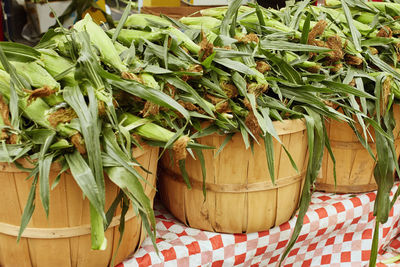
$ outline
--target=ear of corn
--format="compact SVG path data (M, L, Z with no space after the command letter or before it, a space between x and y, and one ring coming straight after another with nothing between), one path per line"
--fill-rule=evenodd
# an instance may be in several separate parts
M67 85L72 85L76 83L76 81L74 77L74 64L69 59L59 56L54 50L46 49L39 49L39 50L41 54L41 61L43 62L44 66L44 67L51 76L55 77L59 75L68 70L72 70L67 74L60 79L67 83Z
M172 37L176 39L178 42L182 42L183 45L191 52L197 54L200 50L200 46L193 42L194 41L185 34L179 30L173 27L170 27L162 32L168 34Z
M142 73L140 76L140 77L143 81L145 85L155 89L160 89L160 87L158 83L154 78L154 76L148 73Z
M51 112L51 109L45 101L40 98L28 102L28 96L20 96L18 104L19 108L23 111L24 116L39 125L45 128L50 129L54 129L54 128L47 119ZM0 69L0 92L6 99L10 99L10 77L8 73ZM60 128L57 130L65 136L68 137L78 132L60 123Z
M108 36L103 30L100 26L93 22L92 17L88 14L81 20L74 25L74 29L80 32L84 31L89 34L91 43L99 50L101 58L106 64L113 67L120 72L124 72L128 71L127 67L125 66L120 58L118 53L110 38Z
M223 6L221 7L216 7L205 9L200 10L201 15L204 16L209 16L214 17L220 19L222 19L228 8L229 7ZM240 6L239 10L238 10L240 15L241 14L248 12L255 11L251 8L246 6Z
M135 133L146 139L163 142L167 143L167 142L173 138L174 133L156 124L150 122L149 120L138 117L130 113L124 113L120 116L119 121L122 121L122 125L126 127L133 124L138 123L143 124L135 129Z
M125 46L118 42L114 42L114 45L116 50L119 55L129 49L129 48Z
M162 18L161 17L149 14L133 14L129 16L124 24L124 27L131 28L144 28L149 26L153 26L154 22L155 23L162 27L166 27L171 26L171 22L166 19Z
M36 62L29 62L25 63L21 62L15 62L11 62L16 69L18 74L24 78L32 87L39 88L46 86L50 87L52 89L59 89L60 87L59 83L40 65ZM2 70L4 70L3 66L0 66Z
M163 34L159 31L155 32L150 32L137 30L129 29L122 29L119 34L117 38L119 42L120 42L127 46L130 46L132 42L136 43L142 40L155 41L161 40L163 38ZM109 34L114 34L115 30L116 29L113 29L108 31Z
M193 26L200 26L200 28L210 29L211 30L216 28L221 25L221 20L217 19L213 17L202 16L200 17L182 17L179 21L186 25Z

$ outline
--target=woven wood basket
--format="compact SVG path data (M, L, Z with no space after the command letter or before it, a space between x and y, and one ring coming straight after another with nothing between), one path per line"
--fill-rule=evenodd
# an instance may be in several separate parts
M326 126L331 146L336 162L336 188L335 185L333 171L333 163L327 151L325 150L321 171L316 182L316 190L327 192L344 193L359 193L372 191L377 189L377 185L374 179L373 171L375 166L375 162L367 151L359 141L350 126L346 123L328 120ZM399 157L400 149L400 140L399 136L400 130L400 105L394 105L394 114L396 122L396 127L394 131L397 159ZM371 138L368 143L372 149L376 157L376 148ZM373 139L375 139L372 127L369 128ZM357 127L359 131L362 131L361 127Z
M118 243L119 237L118 229L120 216L118 211L105 234L108 242L106 251L91 251L89 201L83 197L82 192L69 172L64 172L58 185L50 193L50 207L49 218L47 219L39 197L39 192L36 193L36 208L31 220L24 232L19 243L16 242L22 213L29 194L32 180L25 181L27 174L14 166L6 163L0 163L0 202L2 206L0 210L0 266L9 267L28 267L32 266L39 267L96 267L109 265ZM142 227L141 221L131 207L126 216L126 220L124 236L116 258L115 263L119 263L127 257L141 244L145 237L145 231ZM149 183L155 186L156 180L158 149L143 145L143 150L135 149L133 154L142 165L153 174L148 174L139 168L136 168ZM106 209L110 206L118 192L118 188L109 179L105 179L106 193ZM54 180L60 169L59 165L53 164L50 175L50 185ZM155 193L154 187L144 184L146 195L153 201Z
M279 143L274 140L275 171L276 185L272 184L267 166L264 142L261 140L259 145L254 144L254 156L250 149L246 149L240 134L235 134L219 155L216 157L216 150L203 150L207 172L206 183L207 194L205 202L202 190L202 174L199 160L195 160L189 155L186 160L186 168L191 181L192 189L188 190L176 164L172 164L167 152L161 160L159 175L159 191L163 202L173 215L186 224L194 228L217 232L234 233L253 232L265 230L289 220L297 207L304 179L307 162L307 150L308 146L305 123L301 120L288 120L273 123L283 143L289 151L297 165L300 173L293 169L288 157ZM200 138L200 143L218 148L224 140L225 136L216 135Z

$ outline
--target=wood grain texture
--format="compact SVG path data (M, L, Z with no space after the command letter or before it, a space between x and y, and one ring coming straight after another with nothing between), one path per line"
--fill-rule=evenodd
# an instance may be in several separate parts
M336 186L335 184L333 163L327 150L325 149L322 167L316 182L316 190L335 193L359 193L368 192L378 189L373 174L373 170L375 166L375 162L369 153L361 144L351 128L347 123L329 120L327 120L326 125L327 131L331 146L336 162ZM398 159L400 150L400 105L394 105L393 109L396 125L394 130L396 153ZM371 135L368 141L374 155L376 156L376 150L374 141L375 137L373 127L368 127ZM357 129L362 132L361 126L357 125Z
M289 159L280 143L274 139L273 143L276 185L272 184L268 168L264 143L261 139L254 146L254 151L246 149L240 133L234 135L222 152L217 155L215 150L203 150L207 170L206 181L207 196L205 200L202 191L202 177L201 166L198 160L188 156L186 160L186 168L193 188L189 190L184 183L177 165L171 162L170 156L166 152L160 161L159 176L159 190L162 200L167 208L182 222L192 227L209 231L232 233L238 233L262 231L289 220L297 207L300 195L300 190L304 181L307 162L308 149L305 123L301 120L286 120L282 122L273 122L282 143L289 151L299 169L299 173L293 169ZM223 142L226 137L215 134L198 139L199 143L218 148Z
M107 249L103 251L95 251L91 250L90 232L86 232L90 222L89 203L68 171L62 174L59 184L50 193L50 208L49 217L46 218L40 199L38 189L35 202L36 208L31 220L27 227L27 233L31 232L34 236L21 238L21 240L17 245L15 233L0 233L0 266L9 267L20 266L51 267L58 266L75 267L108 266L114 253L115 253L119 238L118 230L120 209L116 213L115 223L105 233L108 242ZM0 211L0 222L14 227L19 227L22 212L26 203L31 185L32 179L25 181L27 174L11 164L0 163L0 202L5 204ZM145 235L140 218L136 216L131 216L126 220L124 236L116 257L115 263L119 263L131 254L140 244L143 240ZM145 185L145 191L152 202L155 194L158 148L143 146L143 150L138 148L134 150L134 154L141 165L152 173L148 174L139 168L136 168L152 186ZM107 177L105 181L106 191L106 209L108 209L118 192L118 188ZM54 180L60 168L57 164L53 164L50 175L50 185ZM54 230L56 238L49 238L49 232ZM44 230L46 236L41 237L40 233ZM68 235L68 237L59 236L62 234ZM78 234L73 232L78 229ZM131 207L129 214L133 212Z

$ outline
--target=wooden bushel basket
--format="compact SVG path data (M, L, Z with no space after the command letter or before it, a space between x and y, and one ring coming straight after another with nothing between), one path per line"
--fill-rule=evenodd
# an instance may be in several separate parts
M27 173L22 171L11 164L0 163L0 201L1 205L0 214L0 266L7 267L22 267L26 266L45 267L92 267L108 266L117 247L119 236L118 226L120 210L119 209L105 235L107 239L107 248L103 251L91 251L90 220L89 203L71 175L69 171L63 173L59 183L50 193L50 211L47 219L39 197L39 192L36 193L36 208L30 222L25 230L19 243L16 242L22 213L29 194L32 180L26 181ZM133 252L142 242L146 235L140 219L135 213L131 207L126 215L126 219L124 236L116 258L115 263L121 262ZM135 168L149 183L155 186L158 154L158 149L143 145L143 149L137 148L133 151L133 155L143 167L153 174L148 174L139 168ZM118 192L119 188L106 177L105 181L106 193L106 209L110 206ZM51 185L60 170L59 165L53 164L50 174L50 183ZM154 188L143 183L146 195L153 201L155 193Z
M159 191L164 204L176 218L191 227L210 231L230 233L238 233L262 231L285 222L289 220L297 207L306 171L308 146L305 122L301 120L286 120L282 122L274 122L275 128L282 142L289 151L299 170L299 173L293 168L288 157L279 142L273 140L274 152L276 185L272 184L268 170L264 143L262 139L259 144L254 144L254 156L250 149L246 149L240 133L235 134L219 155L216 157L216 150L203 150L207 172L206 181L206 188L207 192L205 202L203 197L201 163L190 156L186 157L186 167L193 189L188 189L181 176L179 168L175 164L171 164L169 153L165 153L160 163L159 180ZM226 137L215 134L210 136L199 138L199 143L218 148Z
M333 171L333 163L326 149L325 148L321 171L317 178L316 185L316 190L328 192L341 193L359 193L372 191L377 189L377 185L374 179L373 171L375 166L375 163L372 157L359 141L351 128L347 123L329 120L325 123L331 147L336 161L336 188L335 185ZM399 157L400 149L400 140L399 136L400 130L400 105L394 105L393 110L396 123L396 127L394 133L397 159ZM369 144L376 157L376 150L375 145L370 138ZM375 139L372 127L369 128L373 139ZM362 132L362 128L358 126L358 130Z

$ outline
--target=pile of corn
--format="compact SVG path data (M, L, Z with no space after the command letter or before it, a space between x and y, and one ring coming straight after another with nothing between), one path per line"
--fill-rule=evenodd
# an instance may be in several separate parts
M261 140L270 145L272 138L279 138L272 124L273 120L305 118L309 134L310 158L300 208L299 219L289 249L297 237L310 197L310 190L320 168L324 147L330 148L325 131L324 120L328 118L346 121L355 129L355 124L361 124L363 131L356 134L367 149L368 126L372 125L382 149L378 151L376 177L379 187L376 211L379 222L385 222L390 207L389 192L394 180L389 177L398 166L394 155L393 118L392 105L400 93L399 85L400 75L397 68L400 26L396 19L400 9L400 4L367 2L359 0L327 1L328 7L311 6L310 1L290 2L283 10L263 9L258 6L241 6L241 0L235 0L227 7L202 10L201 17L185 17L177 21L168 18L142 14L124 15L116 28L103 30L88 15L70 30L60 28L49 31L35 48L12 44L1 44L0 97L0 140L2 144L0 160L11 162L26 156L36 159L43 206L48 207L49 184L47 180L50 162L57 160L65 164L65 169L74 168L75 161L86 167L99 195L83 190L85 195L89 195L92 209L93 248L104 248L104 184L103 169L123 168L136 179L142 179L131 166L135 162L130 152L133 145L139 145L138 138L142 138L151 144L174 149L174 156L184 174L185 158L194 151L201 156L201 149L212 149L195 143L196 138L217 132L229 136L240 131L247 148L257 145ZM148 202L128 195L142 218L154 224L154 216ZM272 147L268 147L266 156L273 164Z

